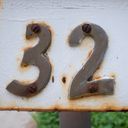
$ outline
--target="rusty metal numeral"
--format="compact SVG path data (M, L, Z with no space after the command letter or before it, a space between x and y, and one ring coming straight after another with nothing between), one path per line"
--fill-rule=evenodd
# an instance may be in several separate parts
M69 44L71 47L76 46L78 46L82 40L88 36L92 37L94 40L95 44L92 55L91 56L86 63L82 68L76 75L72 82L70 90L69 97L70 99L74 99L79 98L84 96L101 95L109 95L113 94L114 90L114 88L115 80L111 78L107 78L96 80L89 80L91 77L95 72L101 63L103 59L108 46L108 38L106 32L99 26L95 24L86 24L86 23L76 27L72 32L69 37Z
M41 90L45 88L49 81L51 74L51 65L48 59L45 54L51 43L51 32L48 26L43 24L43 25L34 23L36 24L30 24L27 26L26 33L26 39L35 38L33 37L38 37L39 39L39 43L35 46L32 48L27 49L24 54L21 64L21 66L34 65L38 67L40 72L39 75L38 79L34 82L30 84L26 85L25 85L20 82L16 80L14 80L8 85L6 89L10 92L16 95L20 96L24 96L26 97L35 95L41 91ZM42 56L41 54L42 52Z

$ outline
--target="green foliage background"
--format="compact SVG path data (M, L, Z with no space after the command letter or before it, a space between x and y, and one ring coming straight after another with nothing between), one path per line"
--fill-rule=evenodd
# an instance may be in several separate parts
M57 112L39 112L34 114L33 113L33 118L36 120L37 124L37 128L59 128L59 116Z
M92 128L128 128L128 113L126 112L93 112L91 113L92 117L91 115ZM33 114L33 118L36 120L38 127L39 128L59 128L59 117L57 112L41 112L43 113L39 113Z
M92 122L92 128L128 128L128 113L126 112L106 112L98 113L94 112L93 111L91 120Z

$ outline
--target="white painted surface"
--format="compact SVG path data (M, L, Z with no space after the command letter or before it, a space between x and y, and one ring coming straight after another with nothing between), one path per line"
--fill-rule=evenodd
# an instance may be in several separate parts
M6 0L2 1L2 7L0 13L0 67L0 109L6 109L13 108L11 109L30 110L45 110L49 109L51 110L55 109L62 110L64 109L69 110L115 110L128 109L128 91L127 87L128 69L128 61L127 57L128 51L128 45L127 41L128 33L128 0L110 0L106 1L98 0L69 0L43 0L45 1L40 0L36 1L37 0L12 0L14 1ZM82 66L82 64L86 62L89 51L93 48L93 43L92 39L86 39L80 47L74 48L69 47L67 41L69 35L72 29L83 22L91 22L101 26L107 32L109 39L109 47L103 62L101 70L94 75L104 77L111 76L111 74L115 74L116 77L115 94L111 96L104 96L86 97L78 100L70 101L68 98L68 93L71 83L72 79ZM26 25L32 21L37 22L44 22L48 23L51 27L53 31L53 40L48 55L53 66L53 74L55 78L55 82L50 81L46 88L38 95L29 99L25 98L18 97L14 95L7 92L6 87L11 81L15 79L23 81L24 80L35 80L38 76L38 71L36 67L31 67L28 69L23 71L19 66L23 56L23 48L30 45L32 43L25 40L25 33ZM60 81L64 74L67 78L67 82L65 85ZM38 41L34 40L32 44Z

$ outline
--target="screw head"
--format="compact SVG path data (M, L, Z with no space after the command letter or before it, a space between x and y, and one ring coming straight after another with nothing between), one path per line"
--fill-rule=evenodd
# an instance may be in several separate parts
M98 91L98 85L96 83L92 83L88 88L88 89L90 93L94 93Z
M31 29L34 33L39 33L41 30L40 26L37 24L32 24Z
M28 91L31 93L35 93L37 90L37 86L33 85L28 87Z
M82 31L86 33L90 33L92 28L91 29L91 25L89 24L83 24L82 27Z

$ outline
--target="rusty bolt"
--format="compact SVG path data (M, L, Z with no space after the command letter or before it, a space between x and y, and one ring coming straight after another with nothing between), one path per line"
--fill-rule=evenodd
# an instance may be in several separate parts
M88 89L90 93L94 93L98 91L98 85L95 83L91 83L93 84L89 85Z
M37 86L33 85L28 87L28 91L31 93L35 93L37 90Z
M39 33L41 30L40 26L37 24L32 24L31 30L35 33Z
M82 31L86 33L90 33L91 31L91 25L89 24L83 24L82 27Z

